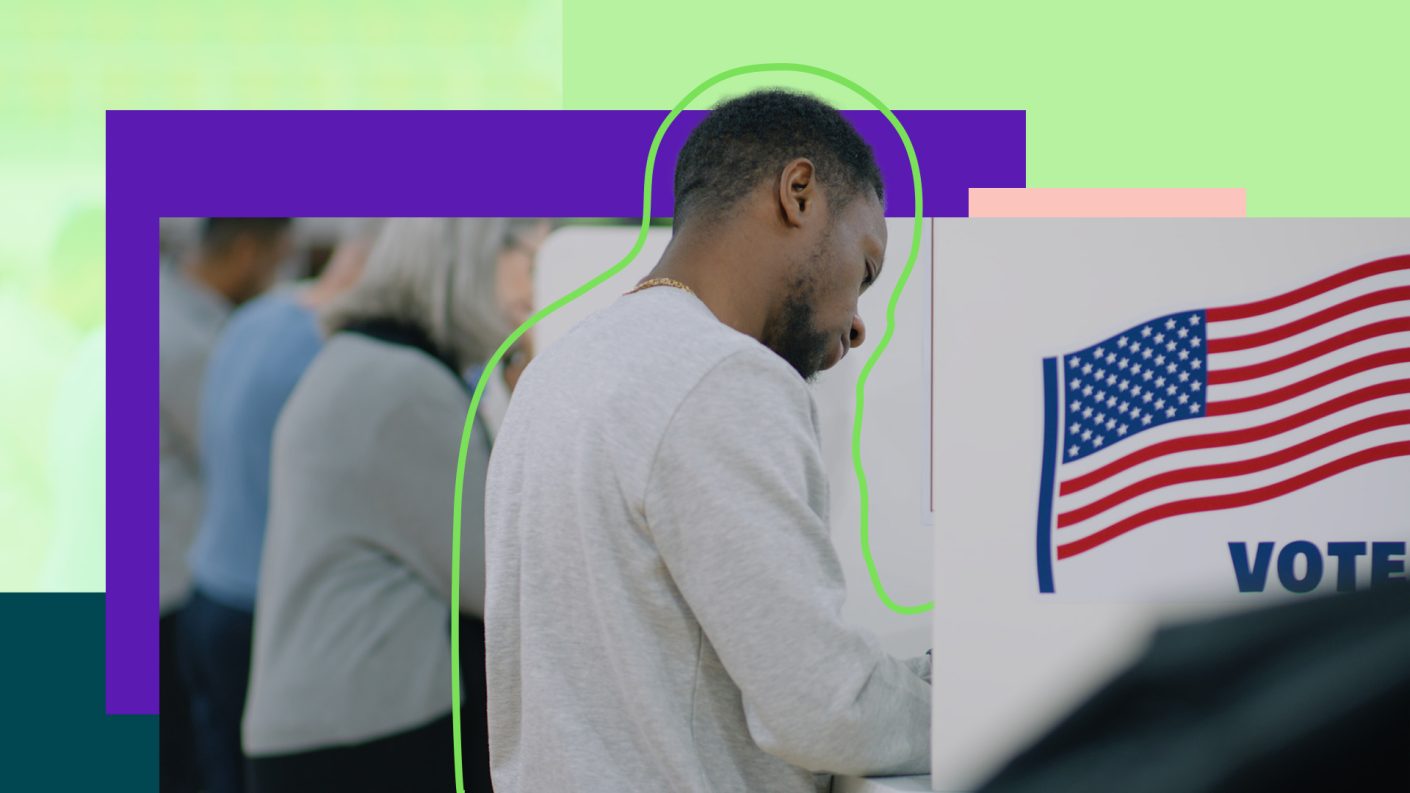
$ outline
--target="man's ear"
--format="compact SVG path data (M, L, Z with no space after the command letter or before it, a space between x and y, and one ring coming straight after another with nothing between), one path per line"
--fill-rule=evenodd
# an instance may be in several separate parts
M777 186L777 196L782 220L790 227L801 227L807 219L817 214L816 207L819 194L813 162L806 158L796 158L788 163L781 172Z

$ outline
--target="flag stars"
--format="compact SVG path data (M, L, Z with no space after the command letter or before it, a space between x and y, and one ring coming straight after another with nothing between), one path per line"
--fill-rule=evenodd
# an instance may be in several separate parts
M1170 315L1111 337L1100 344L1066 357L1070 406L1068 413L1066 460L1079 459L1107 445L1169 421L1201 416L1205 381L1207 334L1199 328L1205 319L1201 313Z

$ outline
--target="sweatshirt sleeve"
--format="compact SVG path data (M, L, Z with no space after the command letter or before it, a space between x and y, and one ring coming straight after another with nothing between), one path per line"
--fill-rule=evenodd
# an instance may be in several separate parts
M826 521L827 484L812 416L811 396L801 379L763 347L737 352L714 367L683 400L668 425L654 459L643 500L646 521L670 574L741 693L751 735L762 749L804 769L856 775L929 773L930 687L916 668L886 654L871 635L843 623L844 581Z

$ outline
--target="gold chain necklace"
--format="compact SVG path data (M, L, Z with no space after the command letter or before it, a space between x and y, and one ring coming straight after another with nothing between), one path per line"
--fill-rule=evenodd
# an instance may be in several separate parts
M687 285L675 279L663 277L658 277L641 282L631 289L623 293L625 295L630 295L648 288L659 286L668 286L681 289L690 294L695 295L693 289Z

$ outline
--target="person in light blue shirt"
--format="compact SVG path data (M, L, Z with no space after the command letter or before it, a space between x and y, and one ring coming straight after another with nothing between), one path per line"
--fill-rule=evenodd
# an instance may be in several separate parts
M246 694L255 604L269 495L270 457L274 427L286 400L323 344L315 312L351 287L359 278L377 224L365 220L339 247L316 282L278 289L240 308L232 315L212 351L205 373L199 420L199 444L205 503L188 558L193 590L183 615L183 672L191 692L199 775L208 793L239 793L244 790L244 759L240 745L240 721Z
M254 610L269 485L269 459L273 427L287 398L322 344L314 315L297 289L287 288L261 298L237 312L214 350L205 382L200 429L206 503L198 534L189 557L195 585L204 595L227 606L245 611Z

